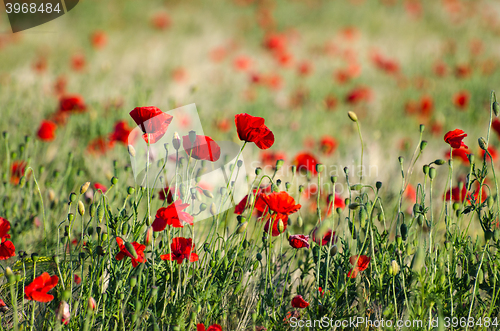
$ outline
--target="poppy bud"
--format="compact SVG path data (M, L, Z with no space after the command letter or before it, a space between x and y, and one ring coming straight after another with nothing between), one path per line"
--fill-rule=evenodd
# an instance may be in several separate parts
M278 222L277 228L280 234L283 233L285 228L284 229L284 224L282 220L280 218Z
M97 213L99 222L103 222L102 221L104 217L104 207L101 205L99 205L97 209Z
M351 190L356 191L360 191L362 189L362 185L360 184L355 184L357 185L352 185L350 188Z
M493 111L496 117L497 115L497 118L500 112L500 105L496 100L493 104Z
M429 170L429 176L431 180L435 178L436 174L436 169L432 167Z
M129 284L132 288L136 286L137 282L137 278L135 277L131 277L129 281Z
M402 237L401 235L397 235L396 238L396 242L399 247L402 243Z
M33 262L37 262L39 260L39 256L38 253L32 253L31 256L31 260L32 258Z
M494 232L494 240L496 241L500 240L500 229L495 229Z
M207 197L209 198L213 198L213 194L208 190L204 189L203 191L202 189L203 194Z
M87 182L83 184L80 189L80 194L85 194L87 191L90 185L90 182Z
M241 233L245 232L246 229L248 225L248 222L244 222L242 223L237 227L236 232L237 234L241 234Z
M89 214L92 218L93 216L94 218L96 211L97 208L95 203L92 203L90 206L89 210Z
M343 169L345 174L348 175L349 173L349 168L348 167L344 167L344 169Z
M376 185L377 190L380 190L382 186L382 182L378 181L377 180Z
M493 205L494 201L493 197L491 196L489 196L486 200L488 208L491 209Z
M136 153L136 152L133 146L132 145L128 145L127 150L128 148L128 152L131 157L135 157Z
M255 174L258 176L262 173L262 169L259 167L258 166L255 170Z
M296 173L297 167L294 165L293 164L291 168L292 174L293 177Z
M52 258L56 265L60 262L59 256L55 255L52 257Z
M278 187L280 186L282 182L281 179L277 179L276 184Z
M271 188L273 192L279 192L279 189L277 185L275 184L271 184Z
M336 183L338 179L337 176L331 176L330 179L330 181L333 183L331 184L335 184Z
M85 209L84 205L82 201L78 201L78 211L81 216L83 216L85 213Z
M113 176L111 179L111 183L112 185L116 185L118 181L118 178Z
M400 267L396 261L397 260L392 260L391 264L392 270L392 275L395 276L399 273L400 269Z
M400 229L401 235L403 240L406 241L408 233L408 229L406 224L402 223L400 227Z
M298 227L302 227L303 225L303 220L301 216L299 215L297 218L297 225Z
M322 173L324 169L324 165L322 164L318 164L320 163L316 164L316 169L317 173Z
M94 298L93 297L89 297L88 302L88 310L90 311L94 311L96 308L96 302Z
M217 209L215 203L212 202L210 206L209 210L212 216L215 216L217 213Z
M487 151L487 144L484 138L483 137L479 137L481 138L478 138L478 143L481 149L484 149L482 150Z
M288 190L290 189L292 184L290 182L286 182L285 185L286 191L290 191Z
M257 260L260 261L262 260L262 256L261 253L257 253L256 256Z
M87 234L90 236L92 236L94 228L91 226L90 225L87 229Z
M132 255L134 259L137 259L138 256L136 251L133 245L129 242L125 242L125 247L128 252Z
M207 205L205 203L201 203L199 207L200 212L202 212L206 210L207 209Z
M397 158L399 159L398 160L401 165L403 164L404 160L405 159L401 156Z
M75 201L76 199L76 195L73 191L71 194L70 192L69 198L69 202L71 203Z
M420 151L423 151L427 145L428 143L427 141L423 140L420 144Z
M74 214L73 213L69 213L68 216L68 221L71 222L74 220Z
M475 158L474 154L468 154L468 158L470 163L473 164L475 160Z
M153 217L152 216L148 216L146 219L146 224L147 226L151 226L153 221Z
M349 210L350 209L353 210L357 209L360 205L357 203L355 202L348 205Z
M276 171L279 171L283 165L284 164L284 160L282 159L278 159L276 162L275 169L276 167Z
M423 133L425 129L425 125L424 124L420 124L419 130L420 128L420 133Z
M176 132L175 131L173 138L172 143L175 150L179 150L181 144L181 140L179 134Z
M446 161L442 159L438 159L433 162L437 165L441 165L445 164Z
M15 279L15 275L10 267L7 267L5 271L5 274L10 284L14 284L16 280Z
M55 199L55 193L53 189L49 189L48 191L48 195L49 201L53 202Z
M124 223L122 226L122 235L124 235L124 236L128 234L129 229L129 225L128 223Z
M135 190L135 188L130 186L127 188L127 194L130 195L134 194Z
M190 142L191 142L191 146L195 146L194 145L196 141L196 136L197 136L195 131L194 130L190 130L188 134Z
M333 245L330 250L330 256L334 256L336 255L338 251L338 247L335 245Z
M357 122L358 120L357 116L354 112L350 111L348 112L348 116L353 122Z
M144 244L147 246L149 246L151 243L153 239L153 229L150 225L146 231L144 240Z
M103 256L105 255L105 252L102 246L100 246L100 245L96 247L96 251L98 255Z

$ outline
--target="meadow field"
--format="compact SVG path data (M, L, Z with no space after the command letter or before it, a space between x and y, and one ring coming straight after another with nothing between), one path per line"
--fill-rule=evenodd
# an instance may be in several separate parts
M0 18L0 330L242 330L499 330L500 197L496 174L499 170L500 108L495 91L500 91L500 2L485 0L275 0L190 1L83 0L71 11L51 22L13 34L6 14Z

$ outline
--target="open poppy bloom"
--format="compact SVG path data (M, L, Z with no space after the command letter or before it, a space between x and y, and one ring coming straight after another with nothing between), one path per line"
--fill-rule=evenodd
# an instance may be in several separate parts
M336 193L334 198L332 193L327 196L327 200L328 210L327 215L330 215L333 209L338 208L344 209L345 207L345 200L342 198L337 194ZM333 204L332 202L333 199Z
M96 190L101 190L104 194L107 190L107 187L100 183L96 182L95 181L94 186Z
M309 306L309 303L306 301L304 299L301 295L297 295L292 299L291 303L292 307L297 308L305 308Z
M46 120L43 120L38 130L37 135L40 140L45 141L50 141L54 140L55 136L55 131L57 127L57 126L54 122Z
M311 154L307 152L302 152L304 153L299 153L295 158L294 162L297 167L297 171L309 172L313 175L317 174L316 169L316 164L318 164L318 160Z
M265 122L264 118L259 117L255 117L245 113L241 114L237 114L235 117L235 122L239 139L246 142L253 142L261 149L267 149L271 147L274 143L275 138L273 132L263 123Z
M328 229L321 237L321 235L318 231L319 227L317 227L313 230L312 235L312 240L321 246L329 245L331 240L332 245L336 243L337 239L336 232L331 229Z
M329 136L323 136L323 137L320 142L320 147L323 153L327 155L330 155L336 150L337 146L337 142L333 137Z
M174 194L172 194L175 188L172 188L167 185L165 188L161 189L158 193L158 197L160 200L164 200L166 199L169 204L173 203L174 202L173 195Z
M204 325L205 324L197 324L197 331L222 331L222 327L220 325L216 324L210 325L207 330Z
M168 126L171 122L173 118L171 115L164 113L158 108L153 106L147 107L137 107L133 109L130 113L130 115L141 129L143 133L143 138L148 144L148 138L150 143L155 143L163 137L167 130Z
M25 298L29 300L33 300L39 302L49 302L53 300L54 296L47 293L49 291L53 288L58 284L58 276L54 275L50 276L46 271L39 276L34 279L32 283L25 287Z
M70 95L62 96L59 101L59 111L62 112L82 112L86 110L86 106L83 99L80 95Z
M255 189L254 188L253 193L255 196L254 212L256 209L257 213L258 217L259 217L265 212L267 208L267 204L265 202L262 198L262 196L269 192L271 188L271 186L257 190ZM236 205L234 213L240 215L244 212L247 207L251 208L251 206L247 206L248 200L248 195L247 195Z
M310 246L308 242L309 238L309 236L300 234L301 235L293 235L289 236L289 243L292 247L297 249L302 248L309 248Z
M1 217L0 218L0 237L1 241L0 246L0 260L5 260L15 255L15 247L13 243L6 239L10 239L10 235L8 233L10 229L10 222L5 219Z
M188 259L191 263L192 262L198 261L199 258L197 254L193 252L194 250L194 245L191 238L176 237L172 240L171 247L171 254L162 255L159 257L163 260L173 261L177 261L178 265L182 263L184 259Z
M468 148L462 140L466 137L467 137L467 135L464 131L459 129L455 129L455 130L447 132L444 137L444 141L449 144L452 148L458 148L463 147Z
M286 191L282 191L278 193L274 192L269 194L261 197L265 203L266 203L270 210L274 212L271 217L267 222L264 227L264 231L268 232L271 220L272 222L272 236L277 236L281 233L278 228L279 220L282 220L284 226L284 230L286 230L288 218L288 214L289 215L296 212L301 208L300 204L295 204L294 198L289 195Z
M355 255L350 257L350 262L354 267L354 268L350 270L347 276L351 278L356 278L357 274L361 271L362 271L366 270L370 262L371 258L365 255L361 255L358 259L358 255Z
M184 226L183 223L187 223L193 226L193 221L194 217L188 213L184 212L183 210L190 206L187 204L183 204L180 199L167 207L162 207L157 210L156 217L152 225L154 232L162 231L169 225L176 228L181 228Z
M193 144L192 144L188 135L183 136L183 147L186 153L193 158L199 160L205 160L209 161L214 162L219 160L221 151L219 145L211 138L207 136L197 135L195 140Z
M136 242L131 243L136 253L137 254L132 254L135 252L130 252L127 248L123 240L119 237L117 237L116 240L118 245L120 249L120 251L115 257L116 261L120 261L124 258L129 256L132 261L132 265L134 268L140 263L145 263L144 251L146 247L145 245L140 244ZM133 256L136 255L136 257Z
M117 141L122 143L126 145L129 144L133 143L136 137L133 133L131 137L130 135L132 131L132 130L125 121L118 121L115 125L113 133L110 136L110 141L114 141L113 142Z

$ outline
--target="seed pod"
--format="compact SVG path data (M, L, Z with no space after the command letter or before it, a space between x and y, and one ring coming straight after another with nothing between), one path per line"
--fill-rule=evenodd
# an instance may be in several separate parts
M85 209L84 205L82 201L78 201L78 211L81 216L83 216L85 213Z
M316 164L316 169L317 173L322 173L324 169L325 168L323 164L318 164L320 163Z
M125 242L125 247L128 252L132 255L134 259L137 259L138 257L138 255L133 245L129 242Z
M382 186L382 182L378 181L377 180L376 185L377 190L380 190Z
M360 191L362 189L362 185L360 184L355 184L357 185L352 185L350 188L351 190L356 191Z
M134 194L135 192L135 188L130 186L127 188L127 194L130 195Z
M111 183L112 185L116 185L118 181L118 178L113 176L111 179Z
M427 145L428 143L427 141L423 140L420 144L420 151L423 151Z
M348 113L348 117L352 120L350 121L357 122L358 120L357 116L354 112L350 111Z
M402 223L400 227L401 236L404 241L406 241L408 233L408 229L406 224Z
M69 196L69 202L71 203L75 201L76 199L76 194L73 192L71 192Z
M432 167L429 170L429 176L431 180L435 178L436 174L436 169Z
M255 174L258 176L262 173L262 169L259 167L258 166L255 170Z
M87 182L83 184L80 189L80 194L85 194L87 191L90 185L90 182Z
M262 260L262 256L261 253L257 253L256 256L257 260L260 261Z
M204 189L203 191L202 189L203 194L207 197L209 198L213 198L214 197L212 193L208 190Z

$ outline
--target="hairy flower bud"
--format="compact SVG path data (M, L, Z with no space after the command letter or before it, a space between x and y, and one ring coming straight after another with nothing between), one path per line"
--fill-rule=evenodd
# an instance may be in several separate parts
M348 117L352 120L350 121L357 122L358 120L357 115L352 111L349 111L348 113Z
M82 217L85 213L85 209L84 205L82 201L78 201L78 212Z
M87 182L83 184L80 189L80 194L85 194L87 191L90 185L90 182Z
M179 134L176 132L175 131L172 141L172 143L175 150L179 150L181 144L181 140Z

